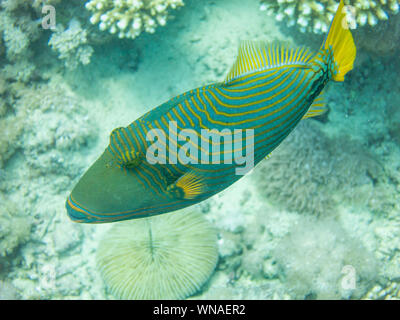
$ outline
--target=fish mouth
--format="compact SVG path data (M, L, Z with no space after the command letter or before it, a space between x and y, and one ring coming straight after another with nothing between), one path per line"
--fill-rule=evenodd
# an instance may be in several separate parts
M100 219L94 217L93 213L89 212L89 211L84 209L79 205L75 202L73 200L70 195L67 199L66 204L66 208L68 216L73 222L82 223L96 223L105 222L105 221L98 220Z
M160 201L160 197L152 193L149 188L145 188L139 180L138 176L131 172L129 175L125 169L108 165L112 159L112 155L106 150L81 178L67 199L66 204L67 214L72 221L82 223L104 223L120 221L129 219L145 217L150 214L142 209L156 204Z

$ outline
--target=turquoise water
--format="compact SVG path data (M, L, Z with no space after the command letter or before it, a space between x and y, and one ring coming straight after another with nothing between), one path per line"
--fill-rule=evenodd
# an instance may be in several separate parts
M298 24L292 27L261 10L259 0L186 0L180 8L158 9L161 13L155 21L160 26L123 39L90 23L91 12L79 1L54 0L40 1L2 0L0 10L0 257L0 299L115 299L136 297L117 293L102 267L109 254L103 250L104 244L115 240L112 236L128 226L125 222L95 225L74 223L66 215L65 200L84 173L108 145L110 132L115 128L127 125L152 108L185 91L224 79L234 61L240 40L284 41L294 46L305 45L317 51L325 35L300 31ZM248 175L224 191L192 208L213 230L204 227L196 244L209 242L189 259L186 244L191 242L192 229L171 219L150 222L154 238L151 249L167 250L166 242L176 244L173 259L155 266L144 262L137 267L139 277L126 286L131 293L146 289L146 297L160 297L156 284L140 277L141 270L152 271L155 279L171 279L170 270L177 268L194 275L207 258L211 261L191 291L184 281L177 287L178 297L200 299L368 299L399 298L400 282L400 215L399 200L400 166L400 111L399 57L400 15L391 14L388 21L380 21L374 26L359 26L353 33L358 51L355 67L342 83L329 83L325 93L329 112L318 118L303 120L288 138ZM148 226L143 226L143 236L136 224L138 239L120 239L124 260L109 262L123 276L132 264L148 254ZM55 29L44 29L42 23L52 9L42 14L43 3L55 9ZM206 245L215 249L216 260L209 258ZM169 242L178 233L185 241ZM145 8L138 11L144 16L152 10Z

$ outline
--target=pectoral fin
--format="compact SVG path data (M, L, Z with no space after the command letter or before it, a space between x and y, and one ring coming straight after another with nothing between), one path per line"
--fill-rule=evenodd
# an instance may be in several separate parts
M179 199L185 199L192 200L196 198L200 195L205 192L206 186L204 180L199 174L193 170L191 170L183 175L177 180L171 184L167 188L167 192L173 197Z

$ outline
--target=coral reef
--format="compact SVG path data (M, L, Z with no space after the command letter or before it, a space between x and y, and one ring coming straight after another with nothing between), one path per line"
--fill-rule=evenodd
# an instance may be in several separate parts
M88 146L95 138L95 132L94 125L83 108L73 93L69 91L68 87L55 77L48 84L32 88L26 88L22 90L23 96L18 100L17 104L29 110L29 115L25 121L25 128L22 140L22 151L25 157L26 163L32 169L30 174L67 174L73 177L77 176L82 168L82 164L77 163L72 159L69 156L80 151L82 147ZM39 122L43 126L37 126Z
M96 266L99 241L106 232L106 239L113 239L114 231L119 225L84 225L71 223L65 215L65 196L81 173L102 150L101 144L108 139L108 131L123 121L130 121L149 107L187 89L220 79L231 64L239 39L268 39L285 40L273 18L268 19L258 9L259 0L229 0L184 1L187 7L162 33L162 38L144 37L135 41L119 41L116 36L133 38L142 32L152 32L174 12L172 5L153 17L146 5L167 2L146 0L138 1L119 0L119 3L143 3L142 7L116 7L118 1L44 0L0 0L0 299L103 299L128 296L117 292ZM219 261L205 289L197 291L199 299L254 299L333 298L398 299L400 271L400 165L399 61L398 63L400 13L371 27L366 19L365 26L353 31L359 53L358 64L345 83L328 88L326 95L330 111L323 124L313 119L304 121L272 155L247 176L226 190L198 206L217 229L217 239L213 238L213 250L218 247ZM110 257L135 234L146 237L148 228L141 219L127 222L127 236L121 236ZM57 10L57 30L43 30L40 26L41 8L45 4L55 5ZM345 275L342 271L345 265L353 265L357 274L356 290L344 290L339 286ZM98 30L101 19L91 26L89 17L99 12L115 19L114 24L104 25L111 33ZM318 32L334 10L319 13L317 6L309 12L307 30L314 31L315 17L324 16ZM281 13L278 19L288 17L290 1L264 1L272 10ZM158 233L170 244L175 244L169 221L160 220ZM318 3L310 0L293 1L291 25L303 23L298 14L302 3ZM172 252L173 270L183 274L189 265L181 267L182 250ZM389 1L376 0L376 7L359 9L356 16L382 8L390 15ZM141 27L128 35L135 14L142 19ZM133 252L127 248L127 260L149 251L141 250ZM118 274L114 279L122 279L120 290L131 283ZM145 27L143 19L154 19L154 25ZM133 16L121 34L125 22L119 18ZM89 11L84 8L85 1L93 6ZM320 0L322 5L339 1ZM101 11L94 3L105 3ZM98 51L95 59L91 55L93 48ZM167 283L172 278L165 276L162 283ZM131 54L141 53L140 60ZM164 218L174 219L174 213Z
M31 56L32 54L29 47L31 43L38 39L40 35L39 22L32 18L33 10L28 1L14 0L8 0L6 1L2 1L0 5L2 9L0 12L0 34L6 50L6 56L9 61L16 61Z
M322 0L318 1L312 0L261 0L260 10L266 11L270 14L275 16L276 20L280 21L286 18L288 26L298 25L301 31L306 32L323 33L327 32L338 5L338 1L334 0ZM375 26L379 20L389 20L389 14L397 14L399 11L399 0L380 1L368 0L345 0L345 4L350 6L348 10L350 14L349 19L352 27L368 25Z
M199 291L214 271L218 256L216 241L216 232L209 222L199 213L191 211L181 211L173 213L137 220L133 220L116 224L100 243L97 256L98 266L107 286L114 295L123 299L183 299Z
M292 227L287 236L283 238L274 251L274 256L282 273L280 275L284 280L285 285L296 299L326 299L359 298L363 296L374 282L377 276L378 264L375 257L363 247L362 243L348 235L337 221L330 219L311 219L304 219ZM347 282L345 280L354 280L354 284Z
M14 120L22 129L20 137L12 143L8 150L16 153L7 161L4 172L5 179L0 181L0 193L11 200L9 203L0 198L1 217L0 254L7 254L7 259L3 261L9 272L8 278L17 280L12 282L26 299L63 297L69 294L79 295L81 288L81 281L66 280L71 277L73 263L68 262L68 267L63 267L62 257L80 250L79 245L84 237L80 225L72 225L64 214L65 190L70 188L74 178L78 176L86 165L84 149L90 147L96 135L94 126L78 99L61 78L55 75L46 83L33 83L26 85L20 82L8 83L9 100L13 102L12 108L20 116ZM11 129L11 119L7 117L3 119ZM20 209L10 205L21 200ZM34 232L28 234L28 229L31 225L35 225ZM21 243L22 245L16 254L9 256ZM64 287L58 287L54 284L57 279ZM14 269L18 269L18 276L13 276ZM58 222L62 216L66 221Z
M65 66L71 69L75 69L79 63L86 65L90 63L90 58L94 50L90 45L87 45L87 30L81 28L81 25L78 20L72 19L69 24L69 27L65 30L59 29L53 33L49 41L49 45L51 46L53 50L58 51L60 59L65 61Z
M24 83L31 79L35 71L40 74L39 68L44 64L51 62L56 62L49 58L49 51L45 44L51 34L49 42L48 40L48 45L59 54L59 59L64 60L67 66L73 68L79 63L86 64L90 63L90 57L93 53L93 49L88 43L88 38L93 39L99 39L98 35L88 27L81 27L81 23L87 21L86 10L83 10L83 4L76 0L70 1L70 5L63 3L59 0L38 0L22 1L18 0L13 0L1 1L0 8L0 49L0 56L5 56L4 62L6 62L3 69L5 73L9 74L8 78L14 78L19 80L23 77L18 78L12 75L20 71L24 73ZM52 5L56 7L55 9L62 7L62 10L56 10L56 28L53 33L42 27L42 20L46 16L42 11L43 5ZM63 25L69 26L65 31Z
M136 38L141 32L145 31L149 33L154 33L157 25L164 26L167 21L169 8L174 9L183 5L183 0L90 0L85 5L87 9L94 13L89 21L93 24L99 23L100 30L107 30L112 34L117 33L119 38Z

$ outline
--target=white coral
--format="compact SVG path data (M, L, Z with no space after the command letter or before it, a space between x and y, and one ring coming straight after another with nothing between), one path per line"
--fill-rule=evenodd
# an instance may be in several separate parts
M80 24L77 20L73 19L70 23L68 29L62 31L60 30L56 31L50 38L49 43L53 50L57 51L59 54L59 58L65 60L65 66L68 68L73 69L77 67L79 63L86 65L90 63L90 58L94 50L90 45L87 45L87 33L86 29L82 29Z
M86 3L85 7L94 14L89 19L92 24L99 24L100 30L107 30L113 34L118 34L119 38L136 38L141 32L145 31L149 33L154 33L157 25L165 26L168 16L168 9L174 9L183 5L183 0L91 0Z
M339 2L334 0L321 0L317 1L313 0L261 0L260 10L266 11L270 14L275 16L278 21L286 19L288 26L293 26L297 24L302 32L326 33L338 6ZM373 26L377 24L379 20L387 20L390 14L397 14L399 11L400 0L345 0L349 21L354 29L358 25L363 26L367 24Z

